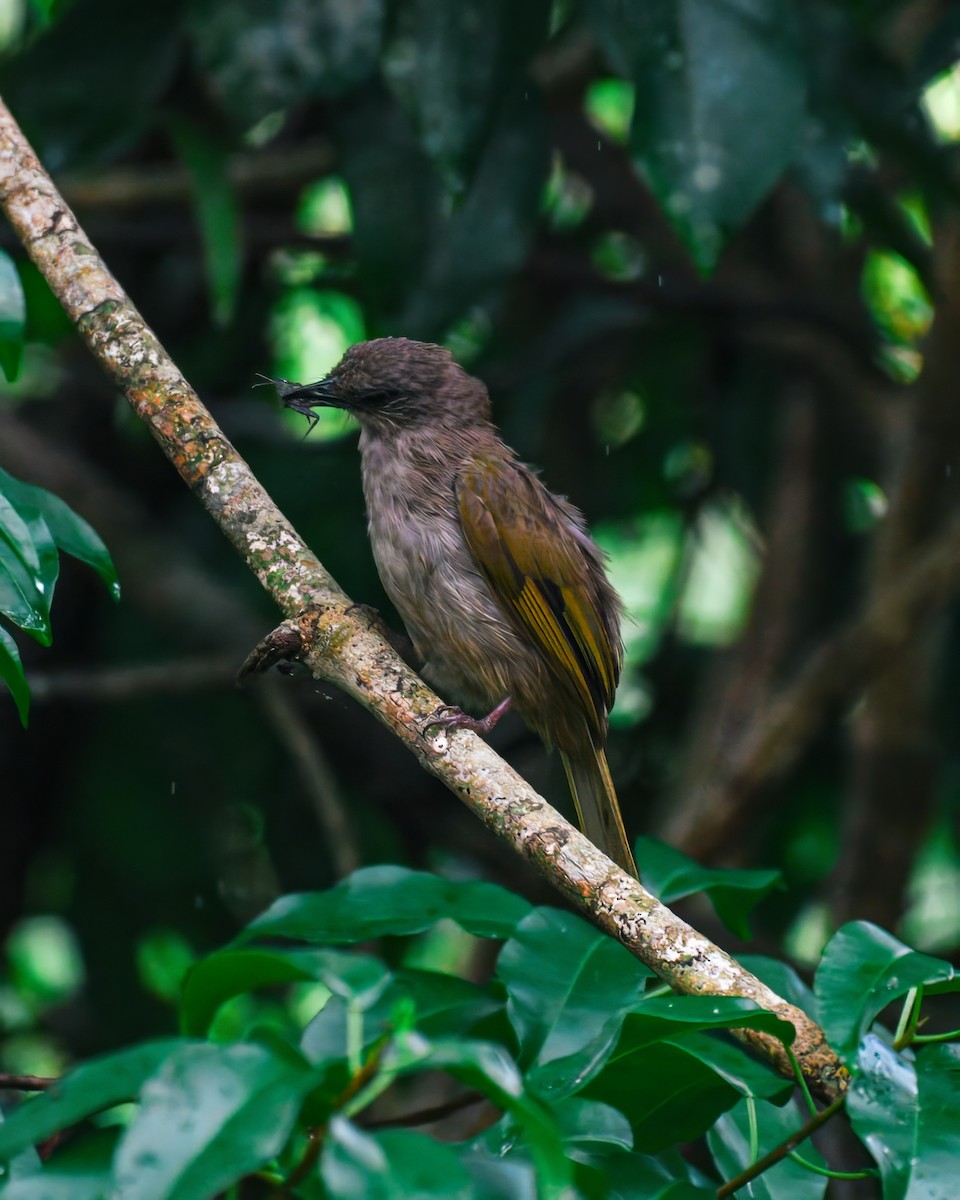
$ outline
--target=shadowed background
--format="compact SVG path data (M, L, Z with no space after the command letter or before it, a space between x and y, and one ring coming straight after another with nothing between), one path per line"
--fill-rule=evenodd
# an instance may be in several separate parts
M811 964L830 930L849 918L870 918L943 955L956 952L960 887L957 851L956 625L946 585L921 591L910 618L851 658L836 641L908 576L922 548L957 558L946 531L960 474L960 256L956 140L960 135L957 15L947 3L653 4L395 0L209 0L145 9L111 0L3 4L0 90L105 258L264 484L346 590L394 621L367 548L354 429L330 412L311 435L256 382L258 372L303 381L321 377L354 340L392 334L443 342L489 386L504 438L586 512L629 610L626 663L608 751L630 832L661 835L707 864L779 866L788 884L759 914L760 944ZM27 298L26 316L0 304L0 352L9 375L0 397L0 467L59 494L98 529L115 557L124 597L115 607L91 572L65 558L49 651L18 636L34 695L28 731L1 697L4 849L0 917L9 940L0 997L6 1067L52 1074L67 1060L171 1025L170 996L191 953L219 944L281 892L326 886L360 863L394 861L503 882L544 900L540 885L358 708L301 676L233 690L234 669L276 618L271 605L88 357L7 230L0 282L15 271ZM555 802L566 804L561 771L519 721L503 721L490 741ZM454 957L465 950L447 933L423 952Z

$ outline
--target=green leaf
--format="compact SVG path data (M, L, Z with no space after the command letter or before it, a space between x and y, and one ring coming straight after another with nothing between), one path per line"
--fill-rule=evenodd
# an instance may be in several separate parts
M604 1178L610 1189L606 1200L716 1200L716 1186L699 1186L687 1176L692 1170L677 1154L678 1162L674 1165L670 1160L670 1153L658 1154L655 1158L644 1154L630 1153L604 1159L601 1164Z
M467 931L480 937L507 938L531 906L525 900L495 885L481 882L458 882L396 866L376 866L359 870L326 893L303 893L282 897L245 929L237 941L246 941L256 937L283 937L300 939L315 943L346 944L375 939L387 935L402 936L424 932L442 918L450 918Z
M174 144L190 178L202 240L205 267L214 324L227 325L234 315L241 280L243 259L240 206L229 176L227 155L223 146L185 118L169 122Z
M0 470L0 494L5 495L19 509L27 508L34 509L41 515L59 549L71 555L93 568L107 586L115 600L119 600L120 592L116 571L107 548L91 526L58 497L42 488L25 483Z
M433 229L443 201L439 175L423 151L410 120L384 88L368 87L331 114L339 153L339 165L349 189L354 220L353 247L356 256L361 297L372 326L388 324L415 288L433 243ZM391 180L390 205L382 204L382 179ZM368 137L371 127L380 131L377 138Z
M141 1044L126 1050L90 1060L70 1072L54 1087L18 1107L0 1128L0 1158L6 1159L99 1111L135 1097L144 1081L152 1075L163 1062L185 1045L181 1039L166 1039Z
M41 572L39 555L26 521L7 495L0 491L0 613L6 616L44 645L49 645L52 639L49 617L49 601L41 586Z
M0 249L0 367L9 382L19 377L24 343L26 319L26 304L23 289L17 267L8 253Z
M636 1148L646 1153L657 1153L669 1146L696 1139L708 1130L719 1115L739 1101L746 1090L755 1091L756 1087L735 1086L728 1077L732 1073L717 1070L701 1043L677 1037L647 1045L641 1054L616 1057L585 1087L583 1095L612 1105L625 1115L632 1129ZM779 1097L790 1092L790 1083L767 1072L767 1090ZM750 1069L744 1067L741 1076Z
M781 872L774 870L741 870L704 868L690 858L657 839L642 837L637 840L635 850L637 861L641 864L644 883L664 904L671 905L679 900L701 892L708 895L720 920L738 936L748 940L751 934L747 918L753 908L772 891L784 887Z
M473 1146L463 1162L471 1176L473 1189L472 1200L538 1200L537 1174L534 1163L515 1151L505 1157L494 1154L482 1147Z
M320 1164L320 1172L330 1200L392 1200L403 1196L422 1200L473 1200L470 1177L453 1149L425 1135L410 1131L391 1131L370 1135L342 1117L334 1117L330 1124Z
M738 1043L705 1033L693 1033L666 1039L673 1045L680 1047L689 1055L698 1059L737 1090L741 1095L783 1103L791 1093L794 1085L762 1060L756 1058Z
M330 3L303 4L296 0L236 0L212 6L204 0L190 0L187 19L195 55L219 102L230 117L245 127L310 97L333 95L364 81L375 71L380 50L384 12L384 0L352 0L349 5Z
M815 978L815 989L819 1002L822 1025L831 1045L841 1054L851 1054L867 1029L886 1006L920 984L939 985L938 991L960 989L960 980L949 963L914 951L887 932L867 922L855 922L843 926L825 947Z
M779 1108L767 1103L744 1100L719 1118L707 1135L707 1142L722 1178L728 1180L738 1175L753 1163L749 1107L752 1102L758 1137L758 1154L763 1155L795 1133L805 1124L807 1117L795 1102ZM828 1179L787 1158L771 1167L737 1194L751 1200L819 1200L826 1192ZM821 1167L826 1166L825 1160L807 1139L796 1147L804 1158Z
M470 981L435 971L401 969L396 972L395 982L384 998L395 1004L400 997L409 997L414 1003L417 1028L430 1037L441 1037L469 1033L471 1026L503 1009L503 1001Z
M626 1037L632 1053L660 1039L708 1029L729 1029L747 1027L772 1034L788 1045L792 1043L795 1033L794 1027L774 1014L758 1007L753 1001L740 997L675 995L655 997L645 1000L627 1017L621 1037L621 1045Z
M867 1034L858 1048L853 1079L848 1090L846 1108L853 1129L870 1150L880 1170L884 1200L904 1200L916 1151L916 1129L918 1105L918 1081L914 1066L873 1034Z
M510 1114L523 1134L536 1164L543 1196L560 1198L570 1184L571 1166L563 1151L563 1146L557 1127L550 1114L537 1099L525 1092L522 1080L513 1061L500 1045L476 1040L452 1039L429 1041L418 1033L398 1035L384 1056L383 1069L400 1075L427 1070L445 1071L486 1096L498 1107Z
M0 678L7 684L15 703L22 726L26 728L28 720L30 697L18 649L12 637L0 627Z
M597 1101L570 1097L553 1106L552 1109L568 1154L577 1152L590 1153L600 1156L633 1150L633 1137L629 1122L620 1111L607 1104Z
M370 1007L383 992L391 978L387 969L373 957L313 948L271 947L270 948L228 949L210 955L193 966L185 977L181 1001L181 1024L185 1034L200 1035L206 1032L220 1006L232 997L266 986L309 980L322 982L334 992L362 1009Z
M955 1200L957 1193L957 1164L960 1159L960 1046L953 1044L934 1044L921 1047L914 1066L869 1033L860 1047L856 1062L857 1070L849 1090L848 1109L852 1126L871 1151L881 1173L884 1200Z
M185 1044L174 1051L142 1089L140 1111L121 1138L113 1164L116 1200L208 1200L279 1153L289 1136L306 1094L316 1082L315 1072L295 1052L256 1044Z
M603 1068L584 1088L583 1095L612 1104L630 1120L638 1150L652 1153L680 1141L691 1140L707 1130L719 1114L729 1108L744 1095L781 1099L788 1095L793 1085L734 1044L700 1034L702 1030L733 1028L742 1022L789 1040L793 1034L792 1027L742 999L680 996L669 999L656 998L626 1017L618 1044Z
M625 4L618 0L586 0L585 12L592 31L614 69L634 82L637 93L630 145L663 208L702 269L712 269L728 237L738 230L791 162L799 145L805 111L805 71L795 12L787 0L649 0L642 4Z
M521 85L517 78L546 36L551 7L547 0L528 0L519 6L507 0L459 0L456 5L435 4L432 0L410 0L398 10L393 40L384 57L384 72L388 82L416 125L425 152L443 167L469 171L504 95Z
M350 1004L341 996L333 996L305 1029L301 1042L301 1049L310 1062L319 1067L345 1062L348 1051L348 1039L352 1036L359 1041L358 1050L366 1050L382 1037L395 1029L397 1012L412 1005L416 1029L430 1038L469 1034L473 1026L482 1019L502 1010L502 1002L487 995L477 986L455 977L432 972L401 970L373 1004L360 1009L362 1020L359 1030L350 1031L348 1025Z
M549 908L536 908L519 923L512 938L502 947L496 971L508 994L507 1012L519 1040L521 1062L532 1068L528 1083L542 1094L558 1098L596 1072L615 1043L625 1014L642 999L645 983L651 973L621 945L572 914Z
M452 213L437 216L422 277L398 323L416 337L437 338L474 305L489 302L525 260L538 225L543 190L549 174L549 147L543 103L533 84L511 90L504 97L465 196Z
M84 0L83 5L58 1L57 8L63 12L53 26L18 53L8 56L3 65L3 99L18 113L29 114L30 143L47 168L55 172L77 166L89 171L133 145L156 121L158 105L182 59L181 26L169 5L131 5L125 0Z
M955 1200L957 1193L958 1163L960 1159L960 1045L952 1043L923 1046L917 1055L918 1117L915 1153L907 1200Z
M111 1161L117 1138L115 1130L103 1130L92 1134L88 1132L79 1140L57 1151L53 1159L32 1173L12 1178L2 1189L3 1200L103 1200L111 1191Z
M802 1010L815 1021L819 1021L819 1013L817 999L812 989L805 983L796 970L779 960L761 955L745 954L738 956L738 962L748 971L757 977L779 996Z

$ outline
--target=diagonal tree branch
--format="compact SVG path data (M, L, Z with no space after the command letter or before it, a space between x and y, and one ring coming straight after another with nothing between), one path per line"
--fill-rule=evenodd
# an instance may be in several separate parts
M303 614L282 626L317 676L337 684L365 705L490 828L536 865L567 898L679 991L748 997L792 1023L798 1032L793 1050L812 1089L826 1099L835 1098L844 1086L844 1071L818 1026L671 912L597 850L478 737L466 731L423 737L423 721L441 702L351 607L349 600L285 519L194 393L103 262L37 160L8 110L0 103L0 203L26 249L75 324L88 347L120 388L179 472L286 615ZM743 1036L788 1076L793 1073L782 1043L766 1034L745 1030Z

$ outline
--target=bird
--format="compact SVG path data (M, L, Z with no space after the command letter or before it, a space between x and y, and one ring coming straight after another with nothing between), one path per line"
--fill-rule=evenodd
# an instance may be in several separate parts
M282 404L317 422L316 408L344 409L359 422L362 477L370 543L383 586L403 622L421 663L422 677L461 707L438 710L427 725L471 728L485 735L511 706L546 743L560 752L582 832L631 876L637 872L605 754L608 721L622 665L621 600L606 575L604 554L590 536L582 513L567 500L550 492L533 469L521 462L494 425L487 387L457 364L448 348L395 336L360 342L347 349L338 365L320 381L304 385L274 379ZM487 712L477 719L463 709Z

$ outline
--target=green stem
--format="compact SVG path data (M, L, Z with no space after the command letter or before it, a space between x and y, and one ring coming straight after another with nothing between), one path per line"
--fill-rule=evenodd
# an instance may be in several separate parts
M716 1192L717 1200L724 1200L748 1184L771 1167L785 1158L799 1145L833 1117L845 1104L845 1095L841 1095L826 1108L820 1111L791 1136L764 1156L753 1163L737 1176L723 1184Z
M816 1164L806 1159L797 1152L793 1151L787 1156L792 1160L811 1172L834 1179L843 1180L856 1180L877 1177L879 1173L876 1169L870 1168L855 1172L846 1172L836 1171Z
M345 1035L348 1065L352 1076L358 1075L362 1068L364 1015L363 1011L351 1004L347 1008L345 1022Z
M899 1051L915 1039L923 997L923 984L908 991L901 1013L894 1039L893 1045L894 1051Z
M789 1057L794 1074L798 1085L804 1097L807 1106L808 1112L811 1116L815 1116L818 1111L803 1074L798 1061L790 1048L787 1046L786 1051Z
M921 1035L915 1034L912 1039L913 1044L921 1044L954 1041L953 1040L960 1039L960 1029L939 1034Z
M755 1098L751 1096L746 1098L746 1109L749 1131L749 1139L748 1156L751 1163L757 1159L759 1152L759 1132Z

